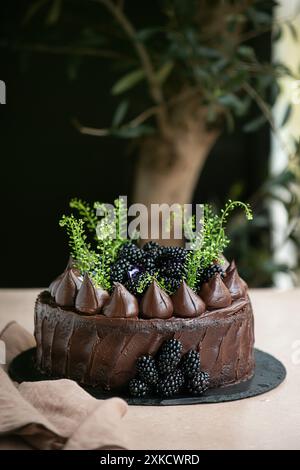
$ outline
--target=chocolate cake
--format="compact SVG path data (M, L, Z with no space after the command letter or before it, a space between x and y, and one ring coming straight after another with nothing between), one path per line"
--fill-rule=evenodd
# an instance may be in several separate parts
M101 286L95 282L95 267L84 271L77 260L70 260L64 272L53 281L48 289L38 296L35 307L35 335L37 346L37 366L44 374L58 378L63 377L73 379L82 384L114 391L135 390L136 396L143 396L151 391L149 385L161 380L159 389L167 396L177 393L184 382L183 370L194 370L194 376L187 375L194 385L194 392L203 393L209 380L209 387L221 387L250 379L254 373L254 333L253 314L246 283L240 278L235 264L222 261L212 263L204 269L197 268L193 285L184 267L190 254L183 249L161 247L151 241L142 249L134 247L130 241L120 248L118 256L109 268L111 288L107 289L103 281ZM163 284L161 280L167 266L173 277L166 288L166 273ZM153 258L161 274L149 275ZM141 362L145 365L150 380L141 381L141 377L148 377L141 369ZM170 375L159 379L159 374L162 370ZM137 273L144 282L135 283ZM181 365L190 360L190 369ZM154 358L159 358L157 371ZM160 371L162 360L167 361ZM144 267L147 263L147 273Z
M77 292L78 284L74 281L67 284L64 299L73 299L74 304L63 307L59 306L50 292L44 291L38 297L35 308L35 334L37 345L37 364L42 371L55 377L66 377L88 385L98 386L106 390L123 389L136 374L136 361L142 355L148 354L155 355L165 341L175 337L183 344L183 354L192 348L200 352L202 368L210 374L211 386L215 387L237 383L250 378L254 371L254 359L253 352L254 336L252 307L245 287L239 277L236 269L229 266L224 281L218 275L208 282L202 293L202 298L191 293L183 283L174 296L166 302L163 297L157 300L159 287L151 285L141 302L141 317L139 317L138 303L122 285L118 285L111 298L103 309L103 313L99 312L96 289L91 287L81 312L76 298L82 298L82 291L87 289L86 284L82 284ZM65 287L65 279L72 279L76 276L68 269L62 279Z

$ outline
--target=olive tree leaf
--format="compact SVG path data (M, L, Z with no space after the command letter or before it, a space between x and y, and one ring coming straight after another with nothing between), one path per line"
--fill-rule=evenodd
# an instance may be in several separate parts
M114 85L111 90L112 95L117 95L121 94L135 86L137 84L144 79L145 75L144 71L141 69L137 69L127 74L117 81Z
M127 100L122 100L117 107L112 120L112 127L118 127L124 119L125 116L128 110L129 105L129 101Z
M46 19L46 24L49 26L56 24L60 16L62 7L62 0L53 0L47 16Z
M298 34L297 30L295 26L292 22L287 22L286 25L289 30L292 37L295 41L298 39Z
M174 66L174 62L172 61L167 61L156 73L156 78L159 83L162 84L164 83L170 74Z
M218 98L218 102L222 105L228 108L233 110L236 114L238 116L242 116L246 111L249 104L249 101L245 100L243 100L236 95L232 93L228 93L228 94L223 95Z
M156 35L156 34L161 33L165 30L164 29L160 27L148 27L150 28L145 28L143 29L138 31L136 35L136 39L142 42L144 42Z
M283 117L280 125L279 126L279 127L283 127L288 121L290 117L292 112L292 108L291 104L288 104L283 115Z
M70 81L76 80L78 76L79 70L83 62L83 58L79 56L70 56L67 61L66 64L66 70L67 76Z
M260 129L267 121L266 117L264 115L260 115L260 116L254 119L247 123L243 126L243 131L247 133L254 132Z
M254 60L256 58L254 49L252 47L244 45L241 45L237 50L238 55L243 58L250 60Z
M39 10L41 10L43 6L47 4L49 0L38 0L30 5L26 11L22 21L23 25L24 25L31 21L32 18L37 14Z

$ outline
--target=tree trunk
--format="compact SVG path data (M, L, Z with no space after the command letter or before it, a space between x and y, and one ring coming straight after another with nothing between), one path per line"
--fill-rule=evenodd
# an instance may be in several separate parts
M218 133L216 130L212 131L207 131L204 127L199 129L199 125L193 122L192 124L183 126L179 129L177 126L173 128L168 137L163 138L158 136L149 138L142 143L140 157L137 167L134 191L134 201L146 205L150 214L150 205L155 203L160 204L165 203L170 205L176 203L181 204L186 204L191 203L195 187L204 164L211 148L217 139ZM163 244L181 245L183 240L163 240L159 237L158 241ZM151 222L148 218L149 227ZM151 239L150 232L148 238Z

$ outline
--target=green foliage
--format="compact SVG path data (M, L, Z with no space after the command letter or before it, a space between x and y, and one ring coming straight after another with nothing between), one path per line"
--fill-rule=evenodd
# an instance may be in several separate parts
M239 201L233 201L229 200L221 211L220 215L215 213L209 204L204 204L204 215L203 220L200 221L200 230L196 235L191 245L191 251L187 258L186 273L187 271L187 283L191 288L195 289L197 281L197 273L200 268L206 268L219 259L224 250L229 245L230 240L225 233L225 230L229 215L233 209L238 207L244 210L247 219L252 221L252 212L249 205Z
M84 230L84 221L81 219L76 219L73 214L69 216L63 216L59 223L61 227L65 227L69 238L69 245L71 254L77 266L81 273L90 272L94 269L98 262L98 255L92 250L90 245L87 241L87 237Z
M164 291L170 295L174 293L173 292L166 282L166 280L157 273L153 274L146 272L139 278L139 282L137 287L136 289L139 294L142 294L149 285L153 282L154 282Z
M128 240L121 235L127 230L127 213L124 201L121 199L116 199L113 211L113 217L110 216L105 205L98 203L94 203L94 209L87 203L79 199L75 198L70 201L70 207L77 210L82 218L77 220L73 214L69 216L63 216L60 222L60 226L65 227L69 238L69 244L71 253L75 261L76 265L83 275L86 271L91 276L96 285L108 290L111 288L110 273L110 269L117 256L119 248ZM95 249L91 249L91 244L87 242L87 235L85 234L84 225L93 234L96 241L96 245ZM96 210L101 208L104 212L104 217L99 221L96 214Z
M255 215L251 224L246 224L243 218L238 214L233 216L228 223L227 232L231 242L226 251L226 256L237 261L239 272L251 287L269 287L274 285L275 276L280 273L289 273L295 284L299 284L300 274L299 268L300 262L300 221L299 217L300 211L300 141L295 141L295 151L289 158L287 166L278 174L269 176L266 180L249 198L252 207ZM275 256L276 250L271 240L271 232L272 222L270 210L274 203L283 209L287 217L287 228L281 244L287 243L292 251L291 257L284 262L278 261ZM241 181L238 194L240 198L243 194L245 185Z
M95 209L92 208L88 203L77 198L73 198L70 202L70 208L75 209L77 210L79 214L86 224L87 227L90 232L94 234L96 233L96 229L98 221Z
M112 128L117 128L123 121L128 110L129 106L129 102L128 100L124 100L122 101L121 101L116 109L112 122Z
M230 131L234 129L236 119L246 117L253 101L265 117L244 124L246 132L252 132L270 118L269 96L274 101L278 92L278 78L290 74L289 70L280 63L263 63L258 59L250 39L269 31L275 31L274 38L279 37L285 27L294 39L298 37L291 21L275 24L272 11L276 3L272 0L251 0L246 2L197 0L162 0L154 4L145 4L144 15L139 15L138 27L128 1L125 6L112 0L92 2L80 2L73 0L64 3L60 0L36 0L29 6L24 18L25 24L35 21L48 26L39 32L39 37L44 37L52 52L69 54L68 69L70 77L75 78L83 57L102 57L110 62L114 70L120 70L119 77L110 92L116 96L125 96L139 106L140 100L134 88L138 85L145 88L145 107L142 111L143 119L137 119L130 125L124 125L123 121L129 106L122 100L117 104L112 125L102 134L133 140L160 130L158 115L158 109L151 113L146 112L154 106L164 105L167 121L171 122L174 110L184 105L184 98L173 104L185 89L194 95L199 107L206 107L206 119L209 126L226 126ZM66 27L70 21L74 21L76 34L66 38ZM156 24L149 24L149 13L157 9ZM150 124L145 125L144 120L151 120ZM50 28L55 35L48 34ZM25 39L21 36L20 43Z
M121 198L114 201L114 207L110 213L105 204L95 202L94 206L95 210L101 210L104 216L97 225L96 232L96 236L98 243L98 249L102 252L110 252L111 259L113 262L116 258L119 250L123 244L127 242L127 209L124 201Z
M113 95L117 95L121 94L130 89L140 82L140 81L144 79L145 75L144 71L141 69L140 69L132 71L124 76L114 84L111 91Z

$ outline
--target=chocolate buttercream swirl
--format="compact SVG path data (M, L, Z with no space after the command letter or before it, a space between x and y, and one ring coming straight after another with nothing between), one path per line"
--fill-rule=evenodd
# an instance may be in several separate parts
M234 300L245 297L246 293L246 289L245 284L241 279L238 273L236 268L235 268L228 271L227 270L226 275L223 281L226 286L230 292L232 299Z
M78 269L76 268L74 259L70 256L66 267L64 271L56 278L52 281L49 287L49 290L52 297L55 297L56 292L59 285L65 273L68 269L72 269L73 272L77 277L80 276L80 273Z
M55 293L55 300L58 305L65 307L71 307L75 306L75 299L78 291L81 285L81 282L75 274L71 268L70 268L65 271L62 277L58 286Z
M221 278L220 274L217 274L207 282L202 285L200 291L200 295L203 300L208 308L221 308L228 307L232 302L231 294L228 289L225 285Z
M226 270L226 275L230 273L235 270L236 270L237 274L238 272L237 267L235 262L233 259L230 264ZM239 276L239 278L245 290L246 292L248 288L248 286L244 279Z
M64 272L60 274L57 278L53 280L49 286L49 290L52 297L55 297L56 292L59 285L65 273L65 270Z
M155 281L153 281L147 290L142 299L140 306L141 314L143 318L151 319L154 318L167 319L173 316L173 305L170 296L159 287Z
M129 292L121 283L115 282L114 285L114 289L112 295L110 299L104 306L103 310L103 314L108 317L121 318L134 318L138 316L139 309L138 304L136 297Z
M82 284L80 288L76 297L75 306L78 311L85 314L92 315L100 312L102 308L109 298L108 292L101 288L96 288L88 274L86 273L84 276Z
M205 312L206 308L205 304L201 298L183 281L180 286L176 293L171 296L172 301L174 309L174 316L185 318L191 318L199 316Z

